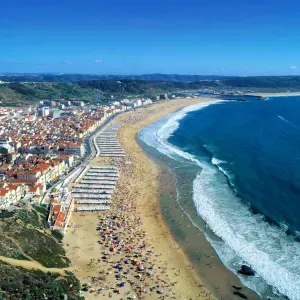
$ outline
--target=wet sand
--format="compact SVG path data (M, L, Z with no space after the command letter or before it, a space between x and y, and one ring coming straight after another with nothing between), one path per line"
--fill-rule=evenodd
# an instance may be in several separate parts
M75 224L66 234L64 241L68 256L71 260L73 270L82 283L89 284L88 291L83 293L86 299L110 298L115 299L154 299L236 299L240 297L232 295L231 284L240 285L239 280L218 261L210 267L214 272L205 271L201 278L183 249L179 246L165 221L160 208L161 191L159 181L161 177L161 169L143 152L136 139L136 135L141 128L158 120L164 116L185 106L205 101L212 101L212 99L197 99L189 100L178 100L157 104L118 116L113 122L122 124L118 136L122 145L128 155L128 159L114 160L110 163L120 166L120 181L112 199L111 211L104 213L73 213L69 224ZM202 241L199 245L200 249L207 249L216 255L202 235ZM90 163L94 165L104 164L102 158L96 158ZM247 290L248 299L256 299L255 294ZM217 285L212 282L218 273ZM98 232L95 228L100 224Z

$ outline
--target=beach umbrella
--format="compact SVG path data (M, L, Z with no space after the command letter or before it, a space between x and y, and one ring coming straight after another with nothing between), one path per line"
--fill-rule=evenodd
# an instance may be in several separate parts
M162 289L158 289L160 290L157 290L158 295L159 294L163 294L164 290Z

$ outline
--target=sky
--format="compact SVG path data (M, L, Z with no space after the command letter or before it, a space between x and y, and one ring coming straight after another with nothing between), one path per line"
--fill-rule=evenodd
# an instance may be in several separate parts
M102 74L132 74L165 73L214 75L300 75L300 1L296 0L176 0L53 0L49 1L25 0L14 0L1 3L0 12L0 73L10 72L15 73L79 73Z

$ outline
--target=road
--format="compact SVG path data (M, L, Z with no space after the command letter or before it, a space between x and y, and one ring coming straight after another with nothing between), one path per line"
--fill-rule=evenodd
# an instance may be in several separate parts
M99 150L96 143L96 139L99 134L109 126L111 121L118 115L123 112L119 112L111 116L102 124L90 135L86 137L84 143L86 144L85 148L88 150L84 157L82 161L66 175L62 175L56 183L49 188L41 199L40 204L49 204L44 202L48 197L48 196L53 190L53 189L61 186L65 187L76 180L80 176L84 170L89 164L92 159L99 155Z

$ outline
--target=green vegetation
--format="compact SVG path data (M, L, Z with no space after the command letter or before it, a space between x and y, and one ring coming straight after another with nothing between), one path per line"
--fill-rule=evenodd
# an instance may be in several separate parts
M0 219L10 218L16 213L13 211L4 211L0 212Z
M69 266L70 262L65 255L65 251L60 244L61 240L53 236L47 226L47 209L37 205L33 210L19 210L9 218L4 218L0 219L0 229L1 227L0 236L1 243L0 250L0 255L15 258L22 259L24 258L37 261L46 267L56 267L60 268Z
M85 91L76 84L68 83L10 83L6 84L0 84L0 100L4 106L5 105L16 106L36 102L44 99L79 98L86 101L91 100L95 97L97 91L85 89Z
M289 89L300 90L300 76L257 76L255 77L231 77L225 78L220 81L222 85L235 88L239 88L270 89Z
M65 251L61 244L63 237L60 233L49 232L47 221L48 213L48 209L43 206L34 206L32 210L19 209L14 212L4 212L0 213L0 255L19 260L29 260L36 261L47 267L54 267L61 268L69 266L70 262L65 255ZM0 261L0 299L82 299L80 296L80 283L72 273L66 271L64 275L53 273L47 273L37 270L29 270L11 265Z
M8 237L5 236L2 240L1 238L0 249L0 253L3 257L4 256L20 260L29 260L29 258L28 258L22 254L18 248L18 246L13 240Z
M33 208L37 213L41 215L40 221L41 221L44 228L48 228L48 221L47 221L48 219L49 211L47 207L46 206L42 206L34 205Z
M247 91L250 89L254 91L261 92L300 91L300 76L272 76L250 77L222 77L214 76L182 75L150 74L151 75L128 76L108 76L86 75L38 75L12 76L0 77L1 80L8 82L0 85L0 105L4 105L15 106L25 104L32 104L44 99L54 100L55 99L70 99L74 98L93 103L106 103L112 99L117 100L124 98L137 97L150 97L155 96L161 93L179 93L185 90L189 90L212 89L219 92L238 91Z
M13 212L4 212L0 213L0 255L15 259L21 260L36 261L49 268L54 267L61 268L69 266L70 262L65 255L65 251L61 244L63 237L60 233L50 231L47 224L48 210L45 206L34 206L31 210L20 209ZM75 299L83 299L80 295L80 283L72 273L65 271L64 275L49 272L47 273L37 270L28 270L24 268L5 263L0 260L0 299Z
M15 106L32 103L32 104L44 99L54 100L57 99L66 99L66 100L74 98L93 103L106 102L112 100L111 95L117 100L126 97L140 96L141 97L151 97L160 93L165 93L175 90L192 88L192 84L177 82L141 81L129 80L118 81L104 80L96 81L85 81L69 83L64 82L48 83L44 82L38 83L14 83L0 84L0 105L5 106Z
M71 300L84 299L78 295L80 295L80 283L71 272L67 272L64 276L56 273L45 273L38 270L28 270L23 268L10 265L0 261L0 299L49 299L53 300L60 299L66 299Z
M106 75L84 74L63 74L59 75L55 74L35 74L17 75L4 75L0 76L0 80L7 82L78 82L82 81L103 80L101 81L108 80L112 81L123 80L136 80L159 81L170 81L193 82L203 80L214 80L224 78L221 76L193 75L166 74L165 74L154 73L156 74L132 75Z
M58 240L60 242L62 242L63 238L63 234L58 231L54 231L56 230L52 231L51 232L52 236Z
M46 219L47 219L49 212L46 206L44 206L40 205L42 206L36 205L32 207L35 209L33 210L35 210L39 213L43 215L45 218Z

